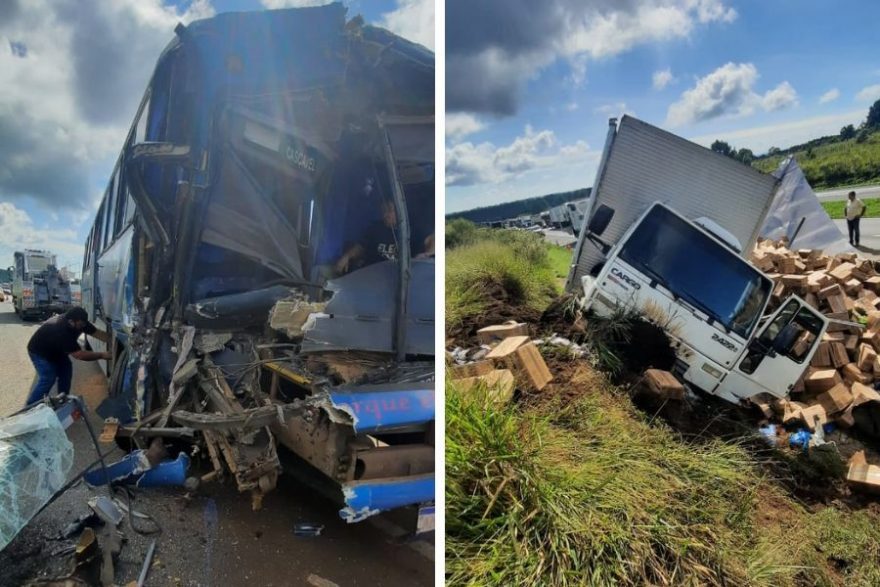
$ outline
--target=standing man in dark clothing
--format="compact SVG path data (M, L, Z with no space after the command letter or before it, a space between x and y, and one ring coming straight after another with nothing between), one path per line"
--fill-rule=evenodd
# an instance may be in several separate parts
M855 191L850 191L848 195L848 200L845 206L845 213L849 235L849 243L854 246L858 247L860 239L860 220L865 213L866 207L863 201L857 198Z
M88 314L82 307L73 307L64 313L48 320L39 327L28 342L27 350L38 375L38 379L25 404L30 405L46 398L57 379L59 395L66 395L70 391L72 376L72 365L69 357L84 361L93 361L112 358L110 352L96 352L83 350L78 343L78 338L82 332L106 343L109 339L107 333L97 330L95 326L88 322Z

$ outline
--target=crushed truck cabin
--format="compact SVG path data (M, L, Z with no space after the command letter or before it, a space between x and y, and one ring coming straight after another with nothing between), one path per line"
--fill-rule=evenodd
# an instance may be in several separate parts
M139 448L158 435L176 449L193 452L213 469L205 478L229 477L260 506L264 495L274 488L287 450L293 454L294 468L327 480L346 520L359 521L381 510L434 501L434 56L429 50L356 18L347 20L341 3L321 7L224 14L182 26L159 59L113 173L86 244L82 284L82 300L93 321L113 332L109 398L97 409L100 416L118 420L117 440Z

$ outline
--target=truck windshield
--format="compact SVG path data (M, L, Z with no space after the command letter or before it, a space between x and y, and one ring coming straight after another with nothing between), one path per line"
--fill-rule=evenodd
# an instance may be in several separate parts
M655 279L674 294L693 304L731 331L747 338L759 318L770 290L770 281L728 249L662 206L654 206L624 245L620 255L621 259Z
M39 273L47 270L48 267L51 263L51 259L44 256L27 256L27 273Z

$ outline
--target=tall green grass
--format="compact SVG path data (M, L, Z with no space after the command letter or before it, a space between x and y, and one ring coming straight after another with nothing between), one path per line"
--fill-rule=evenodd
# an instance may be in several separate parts
M446 571L449 585L817 585L868 584L875 579L880 530L860 521L853 530L846 515L811 514L762 477L749 452L738 444L716 440L699 443L687 443L665 425L654 423L632 408L627 397L609 386L602 375L583 368L569 384L582 394L534 402L526 406L488 404L483 394L463 393L448 383L446 414ZM828 557L845 561L845 570L833 569Z
M548 253L549 247L541 235L524 231L475 229L455 247L447 250L446 261L446 320L448 325L455 325L466 316L476 315L493 300L501 301L498 296L503 292L505 302L511 305L542 309L559 292L560 286Z
M832 219L841 219L845 218L845 210L846 202L842 200L838 201L825 201L821 202L822 206ZM871 218L880 217L880 198L868 198L863 200L866 206L865 217Z

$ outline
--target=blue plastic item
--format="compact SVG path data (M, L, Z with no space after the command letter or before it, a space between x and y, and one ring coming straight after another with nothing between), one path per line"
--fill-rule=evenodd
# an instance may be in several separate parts
M834 422L830 422L823 425L823 432L826 434L833 432L836 430L836 426Z
M164 461L155 467L147 471L142 475L137 483L137 487L147 487L166 486L170 485L177 486L183 486L186 479L186 475L190 462L189 458L185 453L181 452L176 460L170 461Z
M790 435L789 440L790 447L793 448L800 447L804 449L808 448L812 435L807 429L800 429Z
M107 467L107 478L105 478L103 469L99 467L84 476L87 483L93 486L105 485L109 482L129 484L135 484L140 487L153 487L167 485L183 485L186 478L186 472L189 466L189 458L185 453L181 453L176 460L165 461L151 469L143 449L128 454L119 461Z

